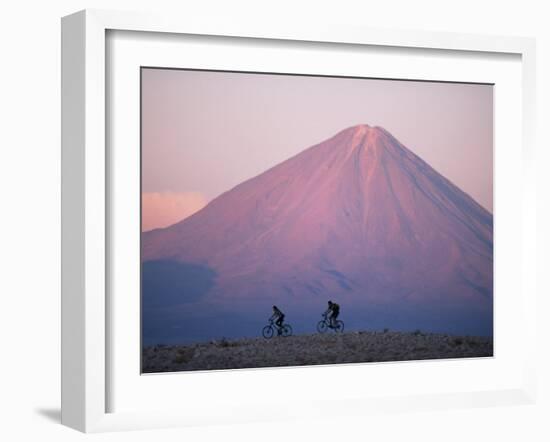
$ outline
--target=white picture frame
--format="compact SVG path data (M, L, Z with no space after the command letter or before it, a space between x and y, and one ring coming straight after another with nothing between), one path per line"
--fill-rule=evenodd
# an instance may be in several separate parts
M62 424L86 432L193 425L221 422L245 422L275 418L323 416L335 411L322 406L327 400L313 399L303 403L290 404L284 409L273 407L263 411L255 408L253 398L244 399L225 414L211 402L209 406L195 408L113 411L109 408L109 393L113 387L109 374L114 359L108 337L112 316L108 296L109 279L108 246L113 231L107 228L112 204L108 179L107 94L109 90L106 77L107 55L106 35L110 31L136 31L161 33L165 35L193 35L248 38L292 42L328 43L375 46L381 48L425 49L474 53L479 57L489 54L509 54L521 58L521 106L520 149L522 185L518 197L521 203L520 222L514 227L519 238L521 270L520 286L521 294L516 307L524 312L519 323L526 350L518 356L521 367L521 380L499 388L466 390L459 392L445 391L444 387L425 394L393 393L374 397L361 393L353 397L337 394L327 399L339 401L338 414L360 415L375 410L392 411L496 405L515 403L533 403L536 393L534 336L537 296L535 280L535 212L536 190L534 169L535 115L535 40L525 38L348 28L343 26L308 26L297 28L281 24L236 22L220 23L198 20L193 17L167 17L121 12L86 10L63 18L62 23ZM245 383L251 372L242 371L231 379L236 384ZM265 372L254 374L256 386L265 381ZM352 368L357 373L361 366ZM329 367L334 371L343 368Z

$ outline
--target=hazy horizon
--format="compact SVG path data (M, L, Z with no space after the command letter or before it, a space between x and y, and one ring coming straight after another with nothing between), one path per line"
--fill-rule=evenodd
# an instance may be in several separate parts
M384 127L406 146L492 213L493 175L493 88L489 85L342 78L155 69L142 69L142 227L144 231L173 224L201 209L211 200L242 182L257 175L304 150L329 138L347 127L363 124Z

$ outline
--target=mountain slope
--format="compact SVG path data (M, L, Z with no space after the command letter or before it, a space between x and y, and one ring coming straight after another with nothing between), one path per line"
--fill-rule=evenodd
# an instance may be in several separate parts
M144 268L144 304L156 299L161 306L164 293L158 289L159 270L150 271L151 266L183 266L171 276L163 275L163 281L178 280L178 291L171 296L171 315L189 317L205 309L231 317L238 314L252 317L262 311L268 316L270 304L280 304L299 317L314 308L322 311L328 298L338 300L358 328L364 322L396 320L406 326L435 328L439 317L451 319L458 328L468 328L472 320L484 322L474 330L489 333L492 328L492 215L381 128L362 125L347 129L224 193L194 215L172 226L142 234L142 257ZM198 277L201 290L187 284L194 278L189 266L200 267L202 274L209 273L207 282Z

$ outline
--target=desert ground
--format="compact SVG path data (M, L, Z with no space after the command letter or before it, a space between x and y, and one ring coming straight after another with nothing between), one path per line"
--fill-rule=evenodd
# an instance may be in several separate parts
M367 331L293 336L287 337L274 337L268 340L260 337L235 340L223 339L189 345L158 345L144 347L142 357L142 373L148 373L249 368L376 362L458 358L493 357L493 337L455 336L443 334L425 333L419 331L407 332L386 331Z

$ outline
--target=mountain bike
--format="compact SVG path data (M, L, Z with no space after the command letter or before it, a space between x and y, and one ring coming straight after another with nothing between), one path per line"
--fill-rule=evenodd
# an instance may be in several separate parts
M269 325L266 325L262 330L262 334L264 338L269 339L274 336L275 332L280 336L287 337L292 335L292 327L288 324L283 324L280 328L275 324L273 320L269 319Z
M329 328L334 330L337 333L342 333L344 330L344 322L340 320L335 320L335 326L331 325L331 320L328 318L326 313L321 316L323 316L323 320L319 321L317 325L317 331L322 334L326 332Z

